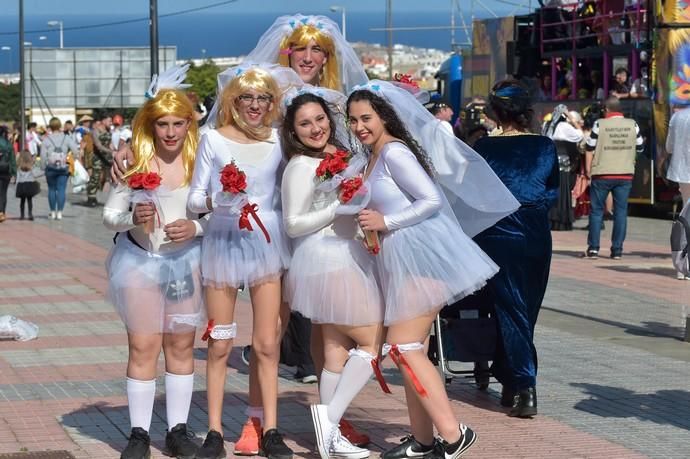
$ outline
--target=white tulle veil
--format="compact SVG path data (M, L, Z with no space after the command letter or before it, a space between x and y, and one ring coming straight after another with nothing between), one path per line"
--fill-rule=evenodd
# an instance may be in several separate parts
M255 48L246 56L246 60L252 62L264 62L277 63L279 59L281 42L298 28L304 25L311 25L322 31L333 40L336 52L336 56L340 71L340 79L345 93L349 92L355 85L367 83L368 79L360 60L349 43L343 37L338 25L328 17L322 16L307 16L300 14L288 15L278 17L275 21L260 38Z
M367 90L379 95L392 106L412 136L416 140L429 156L436 172L436 177L448 200L449 205L465 233L471 237L492 226L498 221L518 209L520 204L505 186L482 157L466 144L445 129L441 124L420 102L426 99L424 92L416 88L402 88L387 81L373 80L364 85L356 86L352 91Z

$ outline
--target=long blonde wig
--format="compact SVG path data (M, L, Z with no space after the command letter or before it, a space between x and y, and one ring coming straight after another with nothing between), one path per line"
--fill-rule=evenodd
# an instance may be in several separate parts
M290 68L290 54L282 51L298 47L306 47L309 43L312 40L326 52L327 59L321 72L318 85L326 88L340 91L342 90L338 60L336 56L335 47L334 43L331 37L313 25L307 24L296 28L293 33L283 39L280 46L279 64Z
M231 80L223 89L220 96L217 126L233 125L255 140L264 141L269 139L271 135L271 127L273 123L279 116L280 90L276 82L268 72L259 68L251 68ZM259 128L250 126L241 118L237 109L238 97L251 90L270 95L272 99L271 107L262 120L262 124Z
M155 136L155 123L159 118L170 115L182 118L188 119L190 123L182 148L182 156L185 173L184 186L190 183L193 171L198 140L198 125L193 115L195 111L192 104L184 91L173 89L161 89L154 98L149 100L137 111L132 124L132 150L134 154L134 164L129 168L125 178L137 172L150 172L149 162L154 158L156 141Z

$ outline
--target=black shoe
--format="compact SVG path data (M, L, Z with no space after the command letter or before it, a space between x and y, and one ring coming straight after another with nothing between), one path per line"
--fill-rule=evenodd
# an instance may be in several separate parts
M243 347L241 354L241 358L245 365L249 366L250 362L251 349L251 345L247 345Z
M21 214L19 218L19 220L24 220L25 218L23 214Z
M381 457L383 459L393 459L416 458L422 458L428 455L434 451L434 445L426 445L422 444L415 439L413 435L410 434L400 440L401 443L397 446L383 453Z
M477 436L472 429L460 423L460 428L461 438L454 443L449 443L442 439L437 442L438 451L437 452L438 457L445 459L455 459L460 457L477 441Z
M509 413L509 416L513 417L528 418L537 415L537 404L536 387L530 387L530 388L518 391L516 399L516 403Z
M194 436L192 433L187 431L187 425L183 423L179 423L169 431L166 434L165 443L167 456L174 457L181 459L194 459L198 448L196 444L193 442Z
M96 198L88 198L86 204L84 204L88 207L96 207L98 206L98 202Z
M316 376L314 368L312 364L306 365L299 365L294 375L294 379L301 382L305 384L309 384L316 383L318 380L317 376Z
M222 435L218 432L214 430L210 430L207 435L201 447L196 453L196 459L225 459L227 455L224 445L224 440Z
M28 219L29 221L33 221L34 219L33 215L31 214L29 214Z
M282 434L279 433L277 429L271 429L263 433L260 446L261 446L260 455L272 459L293 459L293 451L284 442Z
M598 250L588 249L587 249L584 254L583 257L587 259L598 259Z
M504 385L501 392L501 398L500 402L501 406L508 407L512 408L515 404L517 395L516 391Z
M616 260L620 260L622 257L622 252L616 251L612 251L610 255L610 258Z
M147 459L151 458L150 441L149 433L140 427L136 427L131 430L129 441L125 449L121 454L120 459Z

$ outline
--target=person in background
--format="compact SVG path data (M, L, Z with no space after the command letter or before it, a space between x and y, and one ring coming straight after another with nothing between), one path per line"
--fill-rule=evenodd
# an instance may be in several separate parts
M683 203L683 207L690 199L690 109L683 107L672 115L669 124L668 132L665 145L667 154L670 155L669 164L666 174L666 178L678 184ZM688 279L683 273L678 272L677 277L679 280Z
M441 102L436 102L438 103L434 103L430 110L436 119L440 120L442 125L448 132L453 133L453 128L450 122L452 119L454 113L452 108L445 103Z
M515 80L505 80L495 84L490 93L489 102L490 111L502 128L502 134L479 139L473 147L488 163L501 180L520 202L520 209L473 238L500 268L497 275L487 281L488 287L494 299L494 306L500 334L497 353L492 365L492 372L502 385L501 405L510 408L509 416L527 418L537 414L537 394L536 390L537 356L534 340L534 330L545 292L550 271L552 244L548 213L558 195L559 183L559 167L555 144L549 137L531 134L532 103L527 90Z
M616 69L614 76L613 89L612 87L611 95L617 97L618 99L629 98L633 98L638 97L637 92L632 89L629 83L629 73L627 69L623 67L620 67Z
M124 120L121 114L115 114L112 118L111 140L110 145L110 150L117 151L120 144L121 138L124 142L123 134L124 128Z
M39 134L37 130L37 123L35 122L28 123L26 135L25 140L25 144L34 157L38 155L41 143L41 139Z
M556 126L551 137L557 148L560 176L560 183L559 198L549 212L549 217L552 230L565 231L571 231L575 217L572 202L572 196L571 192L575 182L575 177L580 165L580 153L577 147L584 137L582 129L582 118L578 112L574 111L564 112L561 120Z
M586 175L591 181L590 189L591 207L587 245L584 257L588 259L597 259L599 253L600 233L607 194L611 192L613 196L613 225L610 258L616 260L621 258L626 234L628 199L632 186L635 169L636 155L644 151L644 142L638 124L632 119L624 117L619 99L614 96L608 98L605 104L605 118L595 122L587 144L586 157Z
M7 201L7 193L10 182L16 175L16 159L14 150L9 139L9 131L7 127L3 125L0 128L0 223L5 221L6 217L5 213Z
M112 162L113 152L110 147L112 139L112 135L110 129L112 122L110 115L104 115L99 122L95 122L91 131L94 148L94 152L91 163L91 169L89 181L87 185L87 204L91 207L95 207L98 205L97 196L98 191L102 190L105 179L105 174Z
M36 179L44 174L39 167L37 167L35 159L27 149L20 153L19 157L16 184L15 196L20 199L20 220L24 220L26 215L28 220L33 221L33 204L32 200L40 191L40 184ZM25 215L25 206L28 213Z
M63 216L63 211L66 200L66 191L67 181L69 177L69 168L67 160L67 155L68 151L79 152L79 147L70 136L63 133L61 129L62 125L61 121L57 117L50 118L49 125L52 133L45 138L41 145L40 152L48 186L48 198L50 210L49 218L54 219L61 220Z

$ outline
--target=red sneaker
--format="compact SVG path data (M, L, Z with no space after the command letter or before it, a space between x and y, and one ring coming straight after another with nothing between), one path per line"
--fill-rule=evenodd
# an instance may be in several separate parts
M363 433L357 431L351 423L341 418L339 425L341 433L348 440L354 445L361 448L366 447L370 442L369 436Z
M258 455L260 447L260 443L262 432L262 428L259 418L250 417L243 426L243 428L239 439L235 442L234 451L234 455L249 456L253 456Z

